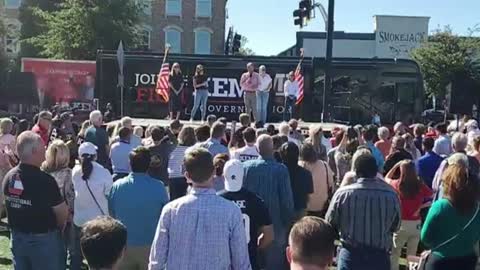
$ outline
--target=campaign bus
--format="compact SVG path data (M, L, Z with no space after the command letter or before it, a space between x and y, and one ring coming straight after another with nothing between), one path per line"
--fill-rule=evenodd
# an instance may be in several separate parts
M348 123L365 123L370 121L372 113L378 113L384 122L392 122L398 120L410 121L419 120L423 107L424 94L422 77L417 64L410 60L378 59L333 59L332 89L325 94L325 119L329 121ZM170 54L165 61L172 65L176 62L180 64L184 79L185 87L182 99L183 108L182 119L188 119L193 105L193 78L196 66L200 64L204 66L206 74L209 78L209 96L206 114L214 114L218 117L225 117L230 120L238 119L239 114L245 111L242 90L240 86L240 77L246 70L247 63L251 62L255 64L257 70L260 65L265 65L273 83L269 100L267 122L281 122L284 109L284 99L283 86L290 71L295 71L300 59L295 57L230 56L218 55L190 55ZM154 91L164 56L160 54L148 52L127 52L124 59L124 114L132 117L164 119L168 114L168 104ZM304 78L304 101L295 108L295 117L310 122L320 122L323 110L323 89L325 62L323 58L306 58L302 60L301 73ZM95 95L103 106L107 103L112 103L118 115L121 105L121 91L118 85L118 76L119 68L115 51L99 51L97 55L96 84Z

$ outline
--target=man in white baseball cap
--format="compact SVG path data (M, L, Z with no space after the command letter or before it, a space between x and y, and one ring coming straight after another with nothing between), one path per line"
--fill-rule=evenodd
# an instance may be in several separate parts
M253 270L260 269L256 258L257 256L257 249L265 249L274 240L274 234L272 222L267 208L262 199L255 194L243 188L244 169L241 160L232 159L225 164L223 172L225 180L225 190L217 194L228 200L232 201L239 207L243 215L251 265Z

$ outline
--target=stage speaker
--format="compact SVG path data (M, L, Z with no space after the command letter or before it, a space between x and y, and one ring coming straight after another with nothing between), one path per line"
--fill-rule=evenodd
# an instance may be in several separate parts
M7 74L5 86L1 94L2 98L10 103L38 104L38 95L35 88L35 83L34 74L30 72L8 72Z
M475 103L477 99L476 92L477 85L475 81L470 77L465 74L457 74L452 81L451 86L450 93L449 112L455 114L463 114L472 115L472 108Z

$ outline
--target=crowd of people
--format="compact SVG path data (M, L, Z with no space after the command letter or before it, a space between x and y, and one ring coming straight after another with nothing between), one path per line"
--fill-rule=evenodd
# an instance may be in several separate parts
M196 127L184 125L176 118L167 126L134 126L130 117L124 117L116 124L105 125L101 111L93 111L78 131L68 114L53 115L45 111L38 114L31 129L28 121L6 118L0 120L0 176L3 180L2 207L8 218L15 269L81 269L84 258L91 269L182 269L268 269L327 269L334 265L340 270L375 269L399 269L404 248L408 257L421 255L425 269L476 269L480 223L479 205L480 131L474 119L454 127L445 123L407 126L400 122L391 128L373 125L334 128L328 136L321 126L311 126L305 135L295 119L279 124L278 128L253 124L248 114L239 115L239 123L209 115L205 124Z

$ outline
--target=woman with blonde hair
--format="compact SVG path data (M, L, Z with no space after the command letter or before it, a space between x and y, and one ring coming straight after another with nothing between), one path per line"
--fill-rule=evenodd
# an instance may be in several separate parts
M201 119L204 123L207 111L208 91L208 77L205 73L203 65L197 65L195 75L193 78L193 85L195 92L194 101L194 105L191 112L191 116L190 120L192 123L199 107L201 111Z
M74 193L72 179L72 172L68 165L70 160L70 154L69 149L65 143L61 140L54 140L49 146L46 151L45 160L42 165L41 169L46 172L53 176L57 182L60 190L63 197L70 209L70 213L74 214L73 213L73 203L75 195Z
M399 195L401 206L401 210L402 220L400 230L394 234L393 240L394 242L391 258L391 270L399 270L399 260L403 247L407 245L407 256L415 256L417 251L417 247L420 240L420 235L421 221L420 210L428 206L431 201L433 193L431 189L424 183L419 178L416 172L414 162L410 160L403 160L395 165L386 175L385 180L396 190ZM397 179L393 179L398 169L401 176Z
M4 175L14 166L13 161L16 160L14 152L15 152L16 138L11 133L13 129L14 124L12 120L8 118L0 119L0 179L4 180L3 179Z
M73 214L75 194L72 179L72 171L69 167L70 157L70 152L68 147L62 140L54 140L48 147L46 151L45 158L46 158L41 167L41 169L52 176L56 181L60 190L60 192L68 207L69 211L69 215L66 227L65 226L64 236L65 248L69 250L71 255L71 248L70 244Z
M470 175L468 169L468 165L461 163L449 165L442 175L444 192L443 198L436 201L432 204L422 228L421 235L421 240L427 247L431 249L431 253L427 260L425 269L430 270L451 269L474 270L477 262L476 248L480 239L479 228L480 228L479 197L479 185L477 176Z
M306 140L306 142L312 144L317 154L319 159L326 161L327 159L327 152L332 148L331 145L330 141L324 137L323 130L321 126L318 126L313 128L309 129L309 136Z
M77 144L80 145L85 141L85 137L87 129L92 126L89 120L85 120L82 124L77 137Z
M2 118L4 119L0 119L0 147L3 149L4 146L7 146L14 150L15 146L16 138L11 134L14 126L14 124L12 120L8 118Z

